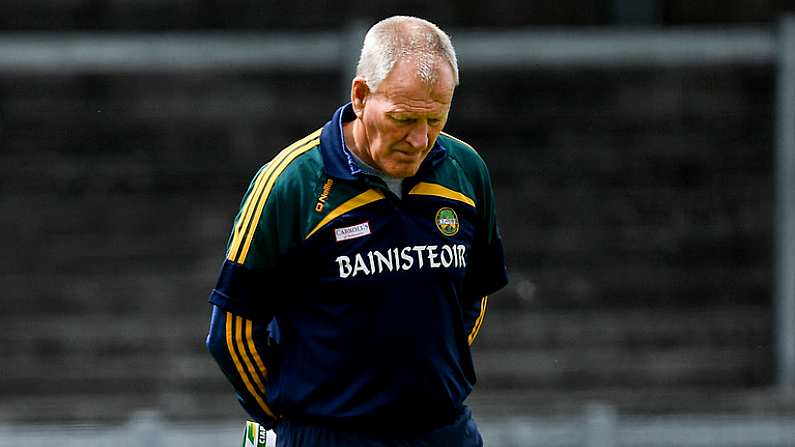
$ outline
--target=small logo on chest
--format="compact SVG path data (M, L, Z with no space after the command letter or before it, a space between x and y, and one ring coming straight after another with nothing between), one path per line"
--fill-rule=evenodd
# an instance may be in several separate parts
M330 194L331 188L333 185L333 179L329 178L324 184L321 192L318 197L317 202L315 206L315 211L319 213L323 211L327 200Z
M369 222L364 222L359 224L347 227L340 228L334 229L335 237L337 242L353 239L369 235L372 233L369 226Z
M435 218L436 228L444 235L450 237L458 233L459 229L459 221L456 213L452 208L444 207L437 211Z

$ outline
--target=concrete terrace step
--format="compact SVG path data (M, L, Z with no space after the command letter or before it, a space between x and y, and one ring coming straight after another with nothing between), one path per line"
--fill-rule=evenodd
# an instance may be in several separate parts
M492 388L535 387L589 389L614 386L665 386L740 387L765 385L769 379L766 374L773 357L770 350L742 347L712 348L707 347L630 350L618 346L613 348L589 349L578 347L561 350L484 349L474 355L480 385ZM192 347L156 353L130 349L128 353L50 355L46 357L6 356L4 361L14 366L4 373L0 388L4 395L103 391L113 393L120 389L194 389L198 391L219 388L223 380L211 358L202 348L200 337Z
M94 314L117 315L133 315L141 313L158 312L169 313L203 311L208 308L207 299L216 279L222 260L214 260L196 269L186 272L178 265L153 265L133 271L122 269L75 273L57 274L49 273L4 275L0 276L9 290L5 295L17 320L25 322L28 316L77 316ZM146 320L142 319L138 324L145 325Z
M793 414L795 410L795 400L783 394L775 387L697 387L679 386L675 387L617 386L588 389L567 388L521 387L498 389L478 384L468 400L476 416L503 419L525 415L552 416L580 414L587 403L602 402L614 406L619 413L643 415L662 415L674 413L697 414L701 413L716 414L730 414L751 412L758 415L769 414Z
M467 401L477 420L508 420L527 416L540 417L569 417L581 415L586 405L597 401L614 406L620 415L719 414L725 415L751 413L758 415L772 415L795 414L795 403L775 389L762 387L743 389L731 388L671 387L615 387L585 390L577 389L525 388L496 389L478 384ZM69 422L92 423L121 423L138 410L156 410L166 419L176 421L218 420L242 421L246 415L235 400L231 387L205 392L160 389L156 391L121 389L116 393L83 393L36 395L12 395L0 400L0 420L6 422L65 423Z
M514 297L528 304L556 308L595 308L606 306L613 308L646 306L653 307L681 305L686 307L696 303L707 306L756 306L769 304L772 296L767 270L755 267L748 267L728 272L717 263L705 265L699 262L683 262L684 266L670 266L674 261L667 261L656 264L629 256L625 257L625 262L638 264L632 268L608 258L584 261L582 257L570 256L551 257L545 253L539 253L538 258L533 260L533 264L551 264L543 267L511 270L512 281L507 290ZM569 266L559 265L561 260L570 262Z
M751 307L735 307L691 309L617 309L593 311L555 311L502 309L498 296L490 299L485 321L474 346L475 353L493 349L536 351L562 351L579 348L599 350L620 347L629 350L668 349L680 347L763 347L771 341L772 314L768 309ZM180 312L153 307L118 313L98 310L83 314L68 314L43 307L40 312L26 317L0 317L0 348L4 354L25 353L35 354L35 346L55 346L45 349L49 352L79 353L102 355L111 354L116 350L115 343L161 352L193 346L203 339L209 319L209 307L203 299L179 301Z
M620 346L592 349L576 346L564 349L531 351L520 349L499 349L485 350L475 355L479 383L489 386L504 388L528 386L568 388L593 388L615 386L700 386L704 387L762 385L768 381L767 372L772 361L772 352L770 348L758 349L754 347L735 346L722 348L708 347L685 347L630 349Z
M500 311L499 297L490 299L485 320L475 346L476 351L492 347L521 348L533 350L565 349L569 347L577 347L598 349L613 346L622 346L630 350L634 348L646 349L656 347L663 348L677 346L711 346L722 347L766 344L770 341L773 315L768 309L753 307L724 307L693 309L659 308L645 308L578 311L535 311L528 309L518 311Z

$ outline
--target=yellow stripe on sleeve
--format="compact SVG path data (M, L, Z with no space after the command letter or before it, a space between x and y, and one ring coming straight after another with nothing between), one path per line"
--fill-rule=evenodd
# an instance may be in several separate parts
M263 167L257 175L254 186L246 199L233 233L232 240L228 250L227 259L234 261L238 252L247 230L250 224L252 214L259 197L265 184L274 167L279 163L288 150L292 150L292 146L278 153L275 158Z
M408 194L436 196L458 201L466 204L472 207L476 207L474 200L459 192L450 189L441 185L423 182L420 182L411 189Z
M227 348L232 358L238 373L243 381L246 388L253 397L264 412L271 417L275 417L273 413L264 401L260 393L255 389L250 380L238 357L233 339L233 314L227 311L226 320L226 336ZM242 348L242 346L239 341L240 330L239 326L236 331L238 336L238 346ZM245 355L245 351L241 351L241 355ZM252 375L256 378L256 374ZM235 317L239 319L240 317Z
M246 325L245 328L245 333L247 344L249 351L252 355L255 364L258 369L262 374L265 379L267 379L268 372L256 348L252 334L253 321L249 320L245 320Z
M268 163L258 174L254 186L246 200L240 214L240 218L235 227L235 231L234 236L237 237L243 232L245 228L244 224L247 220L248 216L250 216L250 211L252 202L255 202L255 198L257 195L266 176L267 170L270 165Z
M471 332L468 337L468 342L471 347L480 330L485 317L488 300L488 296L482 297L480 308L480 313L477 318L474 324Z
M290 163L296 158L302 154L316 147L319 143L319 139L315 139L310 141L303 146L290 152L281 162L280 165L275 167L265 186L262 194L258 201L256 209L252 219L251 227L246 236L239 255L235 261L240 264L244 264L248 253L258 224L263 210L274 184L279 176Z
M235 339L237 343L238 350L250 375L253 379L258 389L263 396L266 390L264 384L261 379L259 373L255 368L246 351L243 343L244 341L242 334L243 327L244 325L249 326L252 321L246 320L239 316L236 316L236 323Z
M304 148L307 142L316 141L323 129L319 129L309 135L297 141L284 149L270 162L261 171L258 176L254 186L245 203L239 220L235 228L227 257L230 261L235 261L241 245L246 239L246 229L251 227L252 217L258 204L262 201L263 197L267 198L263 192L275 172L283 170L282 163L284 159L290 156L294 150ZM247 233L253 233L254 229L253 227Z
M343 203L334 209L325 216L304 238L307 239L324 226L331 221L344 214L354 209L385 198L385 196L380 192L374 189L370 189Z

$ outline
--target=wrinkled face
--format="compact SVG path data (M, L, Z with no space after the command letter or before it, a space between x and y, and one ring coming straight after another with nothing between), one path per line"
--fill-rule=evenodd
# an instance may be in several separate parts
M416 61L406 60L397 62L392 70L375 91L367 91L363 96L358 113L364 132L365 148L359 148L361 153L357 154L365 161L390 176L402 178L413 176L433 146L439 134L446 124L455 86L453 78L452 68L441 60L437 62L437 80L431 85L418 78ZM353 107L357 107L355 99Z

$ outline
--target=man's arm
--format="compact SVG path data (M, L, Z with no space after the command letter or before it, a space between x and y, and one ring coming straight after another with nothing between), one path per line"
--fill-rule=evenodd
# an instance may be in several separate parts
M472 177L477 179L476 195L480 220L475 241L469 261L469 269L465 283L465 300L462 311L469 345L473 344L483 324L488 304L488 295L493 293L505 286L508 280L506 270L501 236L498 228L496 216L496 206L492 182L484 161L477 155L471 159L475 161L473 170L478 173ZM472 149L470 155L477 153Z
M252 418L268 429L279 419L266 403L266 388L268 372L266 365L269 359L264 355L267 351L268 328L267 324L250 320L226 311L217 306L213 305L209 331L206 341L207 347L236 392L238 401Z
M485 296L480 299L472 300L469 306L463 309L463 313L465 328L468 334L468 344L471 346L474 342L479 332L485 318L488 301L488 296Z
M239 402L254 419L265 427L270 427L279 416L276 409L269 408L267 396L268 368L275 372L278 368L278 350L268 343L273 338L278 339L278 326L273 325L279 297L283 296L285 271L290 269L287 254L303 241L304 229L300 224L306 220L305 210L314 213L304 202L310 197L314 201L315 182L321 177L316 168L320 153L311 151L319 146L320 129L284 149L258 171L250 183L234 221L232 231L227 243L226 255L216 285L210 295L209 301L213 306L212 318L206 343L211 353L236 391Z

